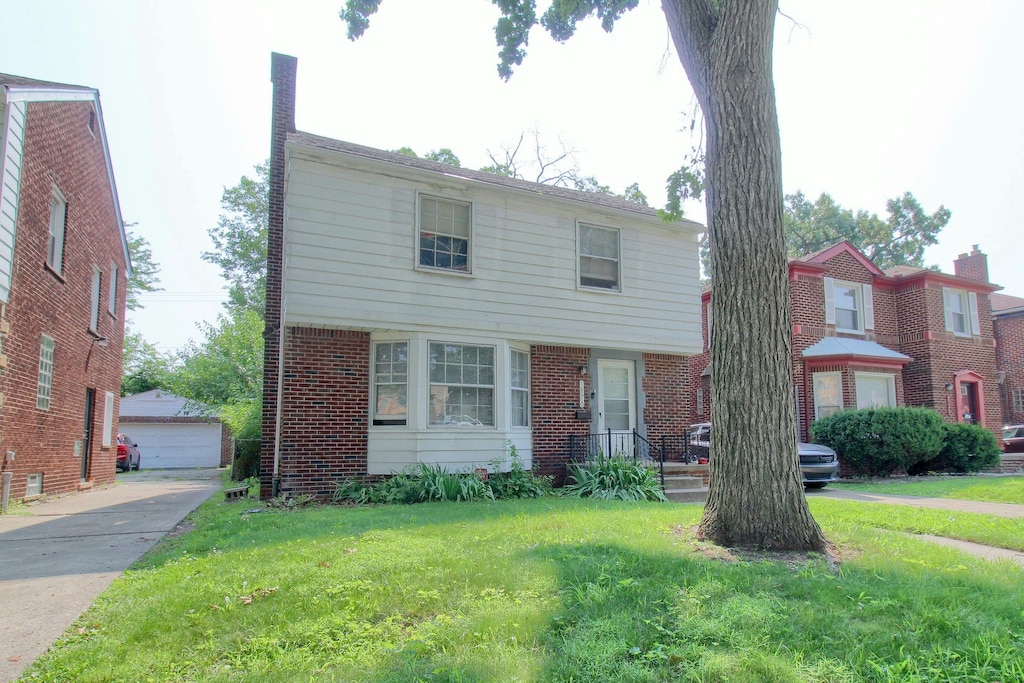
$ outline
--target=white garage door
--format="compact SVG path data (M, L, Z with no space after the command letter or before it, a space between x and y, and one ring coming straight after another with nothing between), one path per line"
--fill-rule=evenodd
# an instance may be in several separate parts
M122 423L120 427L121 432L127 434L137 441L140 449L142 469L191 468L202 467L220 467L221 424L168 424Z

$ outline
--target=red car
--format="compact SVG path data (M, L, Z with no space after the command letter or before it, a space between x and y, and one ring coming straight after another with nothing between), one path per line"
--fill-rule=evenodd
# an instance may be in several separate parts
M117 446L116 469L119 471L139 470L141 465L141 454L137 443L127 435L122 433L117 435Z
M1002 438L1002 447L1004 452L1011 453L1024 452L1024 425L1010 425L1003 427Z

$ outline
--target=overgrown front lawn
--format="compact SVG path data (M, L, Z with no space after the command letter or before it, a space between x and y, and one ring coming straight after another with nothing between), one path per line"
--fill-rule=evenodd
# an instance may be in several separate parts
M109 589L60 643L28 672L27 680L52 681L685 681L1024 681L1024 573L1016 564L986 563L896 532L875 529L877 518L859 519L845 501L813 500L813 511L844 556L837 574L818 557L742 557L693 541L692 530L702 512L700 506L545 498L537 500L360 508L330 507L245 514L251 503L207 503L193 516L194 532L164 542Z
M885 494L948 498L989 502L1024 504L1024 476L943 476L939 477L913 477L887 480L878 482L844 482L830 485L837 489Z

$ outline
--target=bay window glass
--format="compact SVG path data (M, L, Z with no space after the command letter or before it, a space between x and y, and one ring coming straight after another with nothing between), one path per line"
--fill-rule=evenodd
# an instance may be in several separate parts
M377 343L374 348L374 412L373 425L406 425L408 410L407 396L408 376L408 341Z
M493 346L483 346L430 342L429 347L429 425L490 426L495 425L494 416L495 350Z

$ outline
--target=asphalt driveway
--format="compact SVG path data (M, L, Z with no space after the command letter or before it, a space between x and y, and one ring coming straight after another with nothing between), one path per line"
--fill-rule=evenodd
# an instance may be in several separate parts
M13 681L73 623L108 585L193 510L220 488L220 469L195 470L146 470L118 475L118 485L70 495L28 506L27 513L0 515L0 682Z

